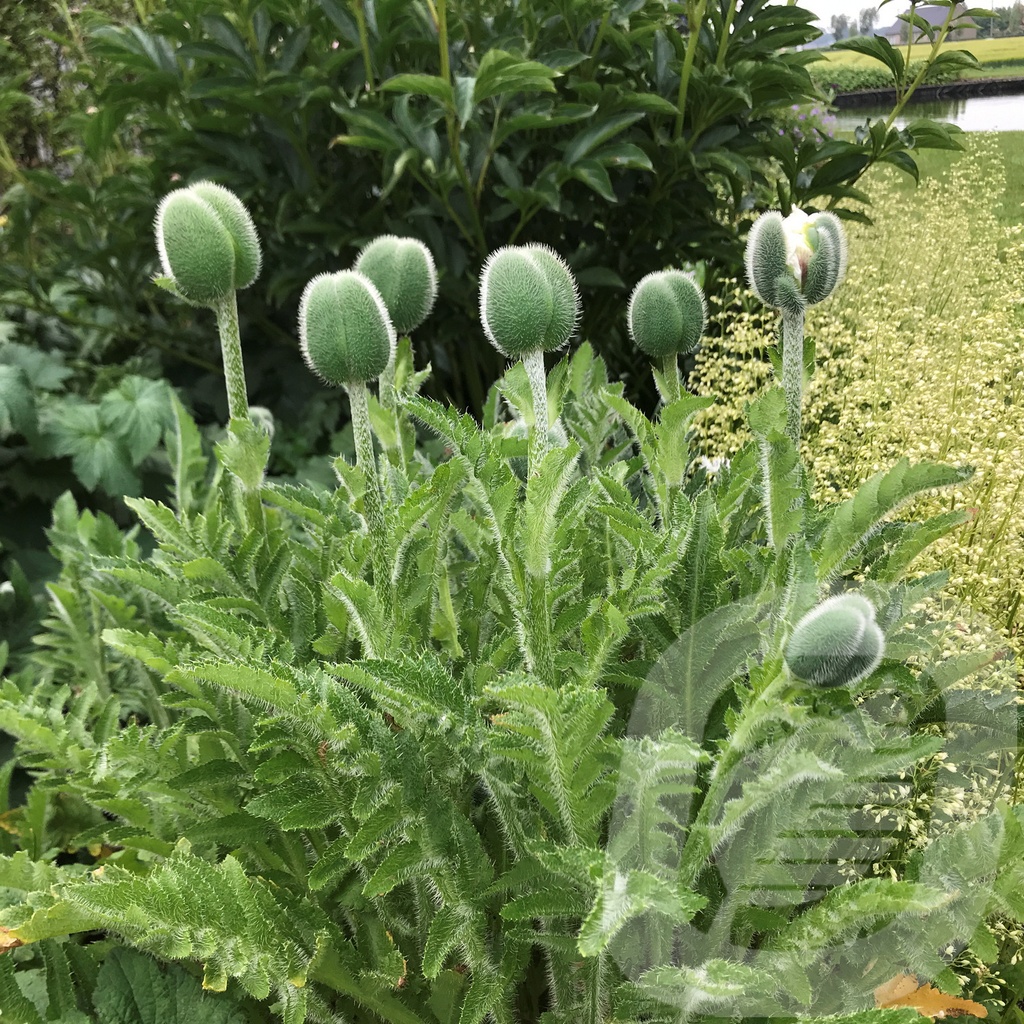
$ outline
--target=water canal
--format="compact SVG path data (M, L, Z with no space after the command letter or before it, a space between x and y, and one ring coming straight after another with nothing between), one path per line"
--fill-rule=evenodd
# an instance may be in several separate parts
M995 95L911 102L895 123L899 128L920 117L926 117L954 124L966 131L1011 131L1024 130L1024 94L1012 95ZM836 127L839 131L852 131L871 117L872 121L889 116L892 106L876 105L835 111Z

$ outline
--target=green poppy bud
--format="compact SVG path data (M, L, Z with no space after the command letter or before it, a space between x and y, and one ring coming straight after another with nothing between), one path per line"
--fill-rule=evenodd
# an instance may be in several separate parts
M481 276L480 306L481 320L487 337L499 352L510 358L520 358L532 352L553 350L564 346L575 331L580 313L578 287L566 263L549 247L537 244L525 246L505 246L491 254L485 264Z
M633 291L628 308L627 319L630 334L638 348L651 358L656 359L693 352L697 347L706 326L706 305L703 293L691 274L676 270L666 270L652 273L642 278Z
M301 298L299 310L299 330L301 351L308 367L328 384L339 386L367 382L379 376L388 365L396 342L396 334L385 303L377 289L367 277L355 270L316 275L307 285Z
M795 207L785 220L778 211L769 211L755 221L749 232L745 255L747 277L751 287L764 303L785 313L795 314L803 311L807 305L822 301L829 296L844 276L847 260L845 235L839 219L831 213L821 212L809 216Z
M392 235L384 235L374 240L362 249L353 268L362 273L373 283L383 298L397 333L407 336L426 319L433 307L437 295L438 285L434 261L429 249L420 240Z
M250 286L261 270L261 255L258 237L250 216L238 198L228 190L211 182L204 181L169 193L159 204L155 226L156 240L164 275L172 279L179 294L189 302L209 306L235 291Z
M768 306L778 307L776 284L779 278L787 274L787 243L783 217L779 211L770 211L761 215L750 228L745 251L745 260L748 283L760 300Z
M820 253L812 258L809 270L814 269L816 262L821 264L826 291L822 298L826 297L844 280L847 268L848 254L846 236L840 220L836 215L828 211L815 213L810 219L818 235ZM808 301L813 302L822 301L811 297L808 288Z
M826 600L801 618L794 629L784 652L784 660L795 678L824 687L851 685L869 676L880 663L884 649L884 636L875 619L875 607L858 593L845 593Z

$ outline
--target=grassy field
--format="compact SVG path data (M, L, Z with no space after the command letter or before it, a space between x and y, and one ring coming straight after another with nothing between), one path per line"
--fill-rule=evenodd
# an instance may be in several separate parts
M999 65L1009 61L1024 61L1024 36L1010 38L963 41L943 44L942 49L967 49L984 65ZM878 62L865 55L847 51L825 51L825 57L829 60L845 64L869 66ZM925 59L931 51L931 44L915 44L911 49L911 59ZM906 47L899 47L905 56ZM1017 72L1024 70L1018 67Z

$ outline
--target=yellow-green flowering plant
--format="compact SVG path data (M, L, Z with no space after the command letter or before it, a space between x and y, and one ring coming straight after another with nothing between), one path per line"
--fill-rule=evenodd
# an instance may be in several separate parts
M754 439L711 476L697 466L689 435L711 398L682 392L674 357L700 343L705 299L694 279L673 268L639 281L628 310L630 332L657 366L663 403L653 419L627 401L587 342L548 369L543 356L571 340L580 310L571 268L543 245L505 246L485 261L480 278L481 331L511 362L489 396L483 422L419 395L413 377L397 388L385 417L369 391L395 358L396 335L430 305L431 280L422 247L388 240L363 252L358 266L311 279L299 307L299 344L312 371L349 395L357 463L334 459L337 488L288 485L262 476L270 436L254 428L218 446L219 474L184 408L175 406L173 499L129 501L152 547L61 500L50 537L66 565L40 645L46 669L3 682L0 714L37 779L25 809L0 835L0 1007L26 1021L73 1019L123 977L192 1000L200 973L211 1021L381 1021L397 1024L673 1022L739 1016L909 1024L907 1011L877 1010L871 993L901 970L935 978L947 971L949 945L974 941L985 915L1020 913L1022 817L1006 804L913 850L861 815L901 772L912 789L968 786L991 765L960 759L949 781L916 774L949 748L1007 752L1005 715L959 683L998 664L972 656L935 664L931 633L917 628L913 607L943 580L914 578L913 558L953 524L902 522L895 546L872 541L910 497L963 481L970 471L938 463L897 463L838 505L813 502L797 450L798 412L789 389L768 390L747 411ZM801 223L771 217L754 232L752 267L762 296L792 320L840 279L839 232L820 213ZM187 199L225 273L215 292L197 292L163 220L170 269L181 292L218 304L240 284L228 220ZM376 451L392 445L396 425L418 443L382 486Z

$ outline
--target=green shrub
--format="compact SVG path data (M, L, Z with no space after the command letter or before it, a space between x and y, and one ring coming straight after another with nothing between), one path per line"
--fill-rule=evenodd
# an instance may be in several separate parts
M822 60L810 68L811 76L816 85L825 90L829 90L837 94L867 90L894 89L895 79L891 71L883 67L865 66L850 66ZM959 80L962 76L962 69L955 67L940 67L929 68L923 80L925 84L940 84ZM915 77L925 64L923 60L910 61L908 72L911 78Z
M3 10L3 33L0 37L0 120L4 127L0 140L0 194L11 184L17 167L67 167L65 148L74 144L75 134L70 116L79 109L81 98L76 95L80 86L75 73L80 59L83 41L67 4L56 2L6 3ZM90 0L91 9L123 22L129 20L135 12L132 0Z
M702 263L707 285L738 264L748 212L771 202L824 205L859 196L852 184L877 159L915 167L906 146L954 145L946 131L924 123L851 142L779 135L776 126L794 100L816 98L805 67L813 55L784 50L815 35L810 12L784 5L715 3L704 9L702 32L680 32L676 14L659 0L511 6L498 0L453 8L446 22L434 22L428 0L378 0L364 26L355 7L332 0L168 0L142 9L140 25L101 19L91 4L72 22L88 54L75 57L73 107L61 127L73 144L60 167L20 168L2 200L7 223L0 231L0 324L10 342L36 350L74 371L56 389L35 392L39 437L5 429L3 458L13 466L0 487L15 511L0 527L0 540L37 579L48 502L71 485L78 501L126 522L125 509L96 489L165 496L168 453L126 437L98 411L106 395L139 377L166 378L201 425L228 419L217 361L196 315L149 285L157 264L144 239L158 201L174 188L211 175L247 201L263 240L269 270L262 288L246 293L240 308L251 401L271 411L275 428L272 474L320 485L331 482L325 456L337 447L338 413L303 366L293 327L305 281L350 266L367 240L382 233L418 237L434 252L445 314L416 329L419 369L432 365L428 388L478 412L501 365L498 352L465 345L478 328L476 267L503 242L548 244L567 258L584 296L582 335L594 337L612 371L643 406L657 400L649 379L634 370L623 301L626 286L667 264Z
M1013 678L990 653L934 661L944 624L921 621L913 608L945 579L914 574L914 558L961 520L891 521L913 496L963 483L970 469L901 459L837 505L813 500L781 386L759 397L748 410L753 440L714 473L696 465L687 442L693 420L713 399L682 392L673 360L657 370L666 402L652 421L626 399L588 343L546 371L542 349L560 336L515 337L521 307L576 291L562 264L545 250L504 250L522 258L487 263L504 300L483 306L489 332L518 355L489 394L483 422L421 396L409 343L394 346L393 392L372 398L359 374L343 373L356 435L356 464L336 459L337 487L318 491L265 478L272 437L246 416L234 416L211 458L180 402L166 440L174 465L172 503L129 499L145 533L137 538L61 498L50 538L64 565L36 658L2 683L0 710L37 782L1 831L0 998L30 1024L123 1003L137 985L153 986L159 1006L199 995L183 973L128 954L125 946L202 972L212 1020L311 1022L376 1018L400 1024L651 1021L771 1016L901 1024L917 1019L913 1010L875 1010L872 991L902 970L950 981L949 958L992 912L1021 916L1023 817L998 800L1007 782L989 760L1016 744ZM749 260L774 303L786 275L806 303L838 280L837 223L792 212L783 233L795 262ZM857 594L856 665L807 684L794 676L812 661L805 616L859 578ZM216 309L229 376L236 373L233 298L216 297L200 315L209 324ZM633 303L633 329L642 335L655 306ZM350 350L349 325L317 344ZM955 773L938 771L956 741ZM379 329L377 300L363 328ZM318 327L307 304L300 331Z
M83 160L73 186L30 173L12 194L3 280L17 283L21 303L57 316L43 283L74 279L74 289L92 309L75 315L91 321L103 310L114 311L119 337L150 338L165 346L164 365L200 399L216 392L194 378L207 353L180 313L138 301L153 257L136 245L148 212L175 179L215 175L248 202L264 238L273 276L242 312L266 339L250 359L254 397L293 430L310 397L290 334L301 286L313 275L348 265L366 240L383 232L421 237L436 253L447 317L424 331L419 343L444 390L460 405L479 409L498 365L489 353L463 354L475 320L474 267L503 242L545 242L567 255L586 299L584 336L598 328L614 370L629 374L621 301L627 282L672 261L704 260L723 270L740 265L742 211L775 200L779 150L774 111L817 96L804 68L812 54L781 51L814 36L810 14L792 6L711 4L701 33L681 34L674 15L658 0L609 7L605 0L521 9L495 2L454 9L442 44L427 0L380 0L364 27L345 3L292 0L258 3L166 0L138 28L84 21L93 58L83 70L94 114L77 113ZM784 205L840 202L868 164L906 146L894 132L882 145L807 145L784 155ZM117 210L125 231L92 228L98 207ZM82 240L75 248L52 243L70 230ZM174 364L175 351L192 356L189 367Z

